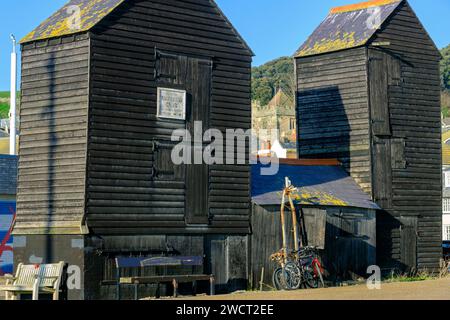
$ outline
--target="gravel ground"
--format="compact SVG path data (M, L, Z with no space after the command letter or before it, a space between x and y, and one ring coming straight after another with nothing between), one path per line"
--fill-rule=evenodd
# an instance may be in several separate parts
M252 292L238 293L227 295L208 297L210 296L204 296L188 299L197 300L450 300L450 278L443 279L413 282L405 282L383 283L380 290L369 290L366 285L359 285L344 287L309 290L288 291L274 292Z

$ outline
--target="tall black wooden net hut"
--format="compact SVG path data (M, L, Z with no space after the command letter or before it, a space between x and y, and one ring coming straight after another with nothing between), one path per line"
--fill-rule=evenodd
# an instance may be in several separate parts
M407 1L391 0L378 0L332 9L326 18L296 53L296 65L298 94L297 105L299 132L299 153L301 157L325 158L336 157L342 162L349 173L383 210L377 216L377 262L384 268L410 269L415 268L437 270L442 253L441 242L441 149L439 67L440 53Z
M213 0L72 0L22 40L22 80L21 131L17 215L14 233L18 239L15 256L16 262L50 262L62 260L80 268L82 279L80 287L69 288L69 297L89 299L107 297L110 291L101 281L115 278L113 258L119 255L135 256L170 254L206 256L203 273L215 273L218 286L227 289L235 289L247 279L247 236L250 230L250 167L246 165L174 165L170 157L174 143L170 140L174 129L186 129L193 133L194 121L201 121L204 129L249 129L251 125L250 81L252 52Z

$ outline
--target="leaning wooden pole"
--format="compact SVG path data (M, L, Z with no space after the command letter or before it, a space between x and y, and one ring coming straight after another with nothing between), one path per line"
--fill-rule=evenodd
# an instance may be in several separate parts
M299 250L299 246L298 227L298 223L296 211L293 201L291 197L291 193L289 191L288 197L291 211L292 217L293 229L294 247L296 254Z
M282 247L283 259L283 263L286 263L287 253L287 242L286 227L285 222L286 224L285 217L285 202L286 190L283 190L281 205L280 214L281 219L282 235Z

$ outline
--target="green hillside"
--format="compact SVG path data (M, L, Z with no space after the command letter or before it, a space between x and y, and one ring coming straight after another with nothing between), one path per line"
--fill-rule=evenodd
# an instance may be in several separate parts
M293 59L290 57L281 57L258 67L252 68L252 100L259 101L261 105L266 105L272 98L278 89L282 89L288 94L294 95L295 89L294 66ZM442 111L445 117L450 117L450 44L448 46L442 49L441 53L443 57L440 68L441 69Z
M10 101L10 92L8 91L0 91L0 119L5 119L9 117ZM20 92L17 92L17 98L18 96L17 103L17 107L19 106L20 94Z
M448 46L442 49L441 52L443 58L441 62L441 83L442 89L450 91L450 45L448 45Z
M443 57L440 67L441 75L441 86L442 90L441 99L442 112L444 117L446 118L450 117L450 44L448 46L442 49L441 53Z
M8 92L0 92L0 119L3 119L8 118L9 110L9 101L10 93Z
M273 97L277 90L282 89L287 94L294 95L295 91L294 66L293 59L290 57L282 57L280 58L269 62L261 66L252 68L252 100L259 101L261 105L266 105Z

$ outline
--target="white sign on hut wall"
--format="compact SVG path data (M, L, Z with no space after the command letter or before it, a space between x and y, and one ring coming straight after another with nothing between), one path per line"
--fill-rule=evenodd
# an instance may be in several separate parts
M181 120L186 120L186 90L181 90L165 88L158 88L157 97L157 114L158 118L163 118Z

